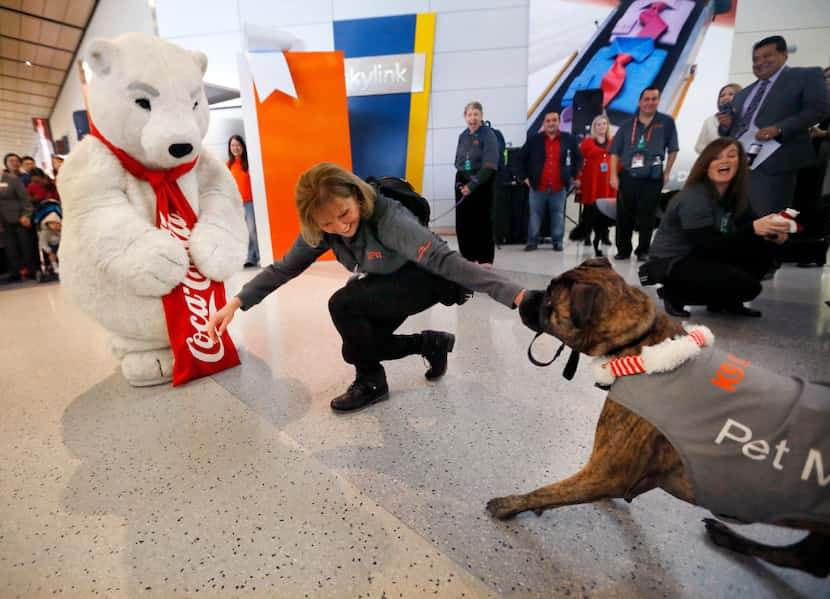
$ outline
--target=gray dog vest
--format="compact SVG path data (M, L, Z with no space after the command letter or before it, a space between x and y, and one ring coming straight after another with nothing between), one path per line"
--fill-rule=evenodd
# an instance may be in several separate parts
M756 366L741 358L710 347L703 347L695 357L667 372L617 377L610 389L609 397L655 425L674 447L682 458L697 504L717 514L748 522L773 522L790 519L830 522L830 387L809 383L797 378L781 376Z

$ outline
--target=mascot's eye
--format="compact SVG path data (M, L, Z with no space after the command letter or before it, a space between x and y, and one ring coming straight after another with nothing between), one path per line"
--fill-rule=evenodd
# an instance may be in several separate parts
M197 101L195 102L194 102L193 106L193 110L195 110L198 106L198 101Z
M151 105L149 100L145 98L140 98L135 100L135 103L143 109L149 111L151 110Z

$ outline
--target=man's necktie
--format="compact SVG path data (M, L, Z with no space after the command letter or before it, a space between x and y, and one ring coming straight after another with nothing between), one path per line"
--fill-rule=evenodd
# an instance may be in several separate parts
M739 139L750 127L754 119L754 116L765 94L767 88L769 84L769 80L761 80L752 99L752 100L745 110L739 126L732 137Z
M668 25L658 14L663 10L668 8L668 4L661 2L653 2L639 14L639 18L642 28L637 37L647 37L656 40L668 29Z
M602 79L600 86L603 92L603 107L607 106L619 92L623 86L626 76L626 71L625 67L632 59L632 54L620 53L616 57L614 63L605 74Z

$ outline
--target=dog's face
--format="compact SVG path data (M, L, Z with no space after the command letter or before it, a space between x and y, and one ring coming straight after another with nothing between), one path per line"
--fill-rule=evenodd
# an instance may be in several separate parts
M630 286L612 268L606 258L586 260L579 266L552 279L546 291L527 291L519 309L523 323L532 330L553 335L570 347L588 355L603 355L643 335L651 326L656 316L656 309L652 300L640 290Z

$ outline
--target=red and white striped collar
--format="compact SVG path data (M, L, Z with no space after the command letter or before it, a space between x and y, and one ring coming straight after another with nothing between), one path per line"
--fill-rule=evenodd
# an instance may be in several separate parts
M698 354L701 347L714 345L714 336L708 327L700 325L684 325L687 334L683 336L667 339L656 345L644 347L640 355L636 355L617 358L610 358L606 356L594 358L591 365L591 370L598 385L607 386L613 384L617 377L642 373L650 374L674 370Z

